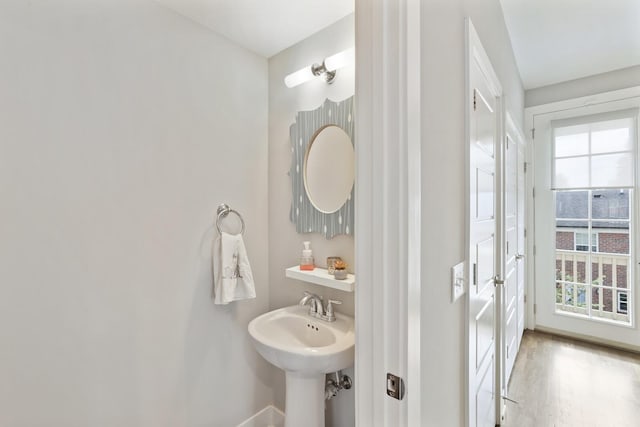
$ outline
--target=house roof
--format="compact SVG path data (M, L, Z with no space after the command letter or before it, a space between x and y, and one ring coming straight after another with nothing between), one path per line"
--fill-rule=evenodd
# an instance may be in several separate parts
M592 221L592 227L597 228L628 229L630 224L625 220L629 220L629 190L622 190L612 189L610 190L593 190L592 195L591 211ZM587 228L589 215L589 192L585 190L556 192L556 209L557 227L578 228Z

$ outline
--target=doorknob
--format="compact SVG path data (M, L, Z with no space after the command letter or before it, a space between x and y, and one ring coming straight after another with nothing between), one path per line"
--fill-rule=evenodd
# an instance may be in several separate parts
M520 260L525 258L525 255L523 254L517 254L516 256L516 260Z

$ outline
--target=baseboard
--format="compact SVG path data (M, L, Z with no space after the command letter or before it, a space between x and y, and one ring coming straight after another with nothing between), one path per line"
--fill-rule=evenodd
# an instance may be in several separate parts
M248 419L239 424L237 427L284 427L285 414L277 408L272 405L269 405Z
M589 343L631 352L636 353L640 353L640 347L629 344L598 338L586 335L579 334L557 329L540 326L537 326L531 331L544 333L577 340Z

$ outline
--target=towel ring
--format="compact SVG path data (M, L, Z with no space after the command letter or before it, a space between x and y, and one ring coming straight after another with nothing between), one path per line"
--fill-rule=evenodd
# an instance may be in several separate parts
M220 225L221 219L225 218L231 213L236 214L240 220L241 224L241 229L240 234L244 235L245 229L245 224L244 220L238 211L232 209L226 204L221 204L217 209L216 228L221 235L222 231Z

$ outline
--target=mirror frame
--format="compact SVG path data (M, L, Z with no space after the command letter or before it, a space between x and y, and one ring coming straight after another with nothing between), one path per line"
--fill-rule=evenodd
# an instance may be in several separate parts
M314 110L297 112L295 121L290 128L290 137L292 160L289 174L292 186L292 202L290 212L290 220L295 224L297 233L309 233L316 232L324 234L325 238L330 239L339 234L354 235L354 200L355 184L344 204L337 211L330 213L325 213L318 210L310 200L305 187L304 170L307 155L313 141L320 131L329 126L336 126L342 129L349 137L355 149L354 122L353 117L354 97L352 96L342 101L336 102L326 99L322 105Z

